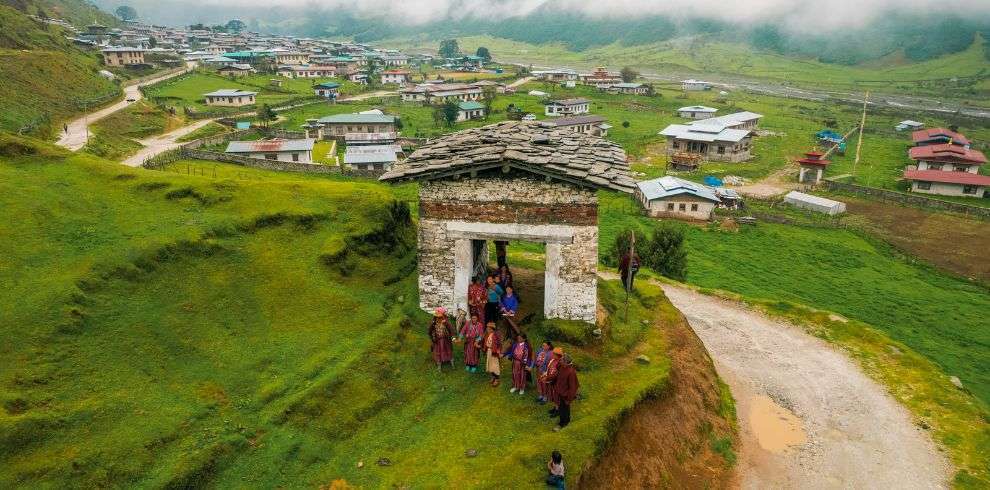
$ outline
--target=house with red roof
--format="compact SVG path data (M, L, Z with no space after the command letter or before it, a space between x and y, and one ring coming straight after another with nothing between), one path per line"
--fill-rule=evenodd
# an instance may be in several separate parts
M411 81L411 72L405 70L394 69L390 70L386 70L381 73L381 82L384 84L389 84L404 85Z
M951 144L969 148L970 142L963 134L943 128L931 128L929 129L924 129L912 132L912 140L916 146L923 146L947 144Z
M983 197L990 188L990 176L980 174L978 169L988 161L983 153L968 147L968 140L966 146L960 146L954 143L946 143L912 147L909 151L909 157L917 163L907 168L904 173L903 178L911 182L911 191L915 192L951 196Z

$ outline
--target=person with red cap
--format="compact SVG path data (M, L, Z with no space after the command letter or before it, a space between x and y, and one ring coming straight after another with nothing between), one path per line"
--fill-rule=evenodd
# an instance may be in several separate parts
M447 317L445 308L440 307L435 310L435 313L429 329L429 334L431 342L431 351L434 362L438 365L438 370L442 370L442 363L450 363L453 368L453 350L452 339L454 338L451 326Z

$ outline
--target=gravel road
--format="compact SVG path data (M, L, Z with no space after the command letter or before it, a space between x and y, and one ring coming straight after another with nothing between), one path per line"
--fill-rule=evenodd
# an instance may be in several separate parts
M739 304L700 294L685 288L663 284L667 296L686 317L709 351L721 376L730 386L737 403L741 441L737 480L741 488L847 488L914 489L948 488L952 468L925 431L915 425L908 411L900 405L878 384L866 376L853 361L825 342L794 326L771 319Z

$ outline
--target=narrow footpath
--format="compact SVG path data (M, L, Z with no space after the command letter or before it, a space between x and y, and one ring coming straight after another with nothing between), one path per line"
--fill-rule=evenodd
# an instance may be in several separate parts
M780 488L847 488L926 489L950 487L952 468L926 432L915 425L909 412L889 395L883 387L865 375L853 361L832 346L792 325L775 320L740 304L704 295L683 287L663 284L663 289L673 304L684 314L712 357L720 375L730 387L737 404L740 439L737 485L747 489Z

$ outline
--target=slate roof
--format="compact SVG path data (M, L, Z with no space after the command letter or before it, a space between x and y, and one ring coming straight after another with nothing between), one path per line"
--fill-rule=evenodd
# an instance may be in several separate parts
M506 164L523 170L582 185L631 193L636 182L631 178L625 152L618 144L595 136L556 128L551 125L535 121L506 121L486 126L465 130L442 137L422 146L380 178L384 181L419 180L437 179L462 171L480 170L498 167Z
M579 116L562 117L543 121L546 123L558 127L562 127L589 124L599 124L605 122L606 120L603 116L595 115L577 115Z

